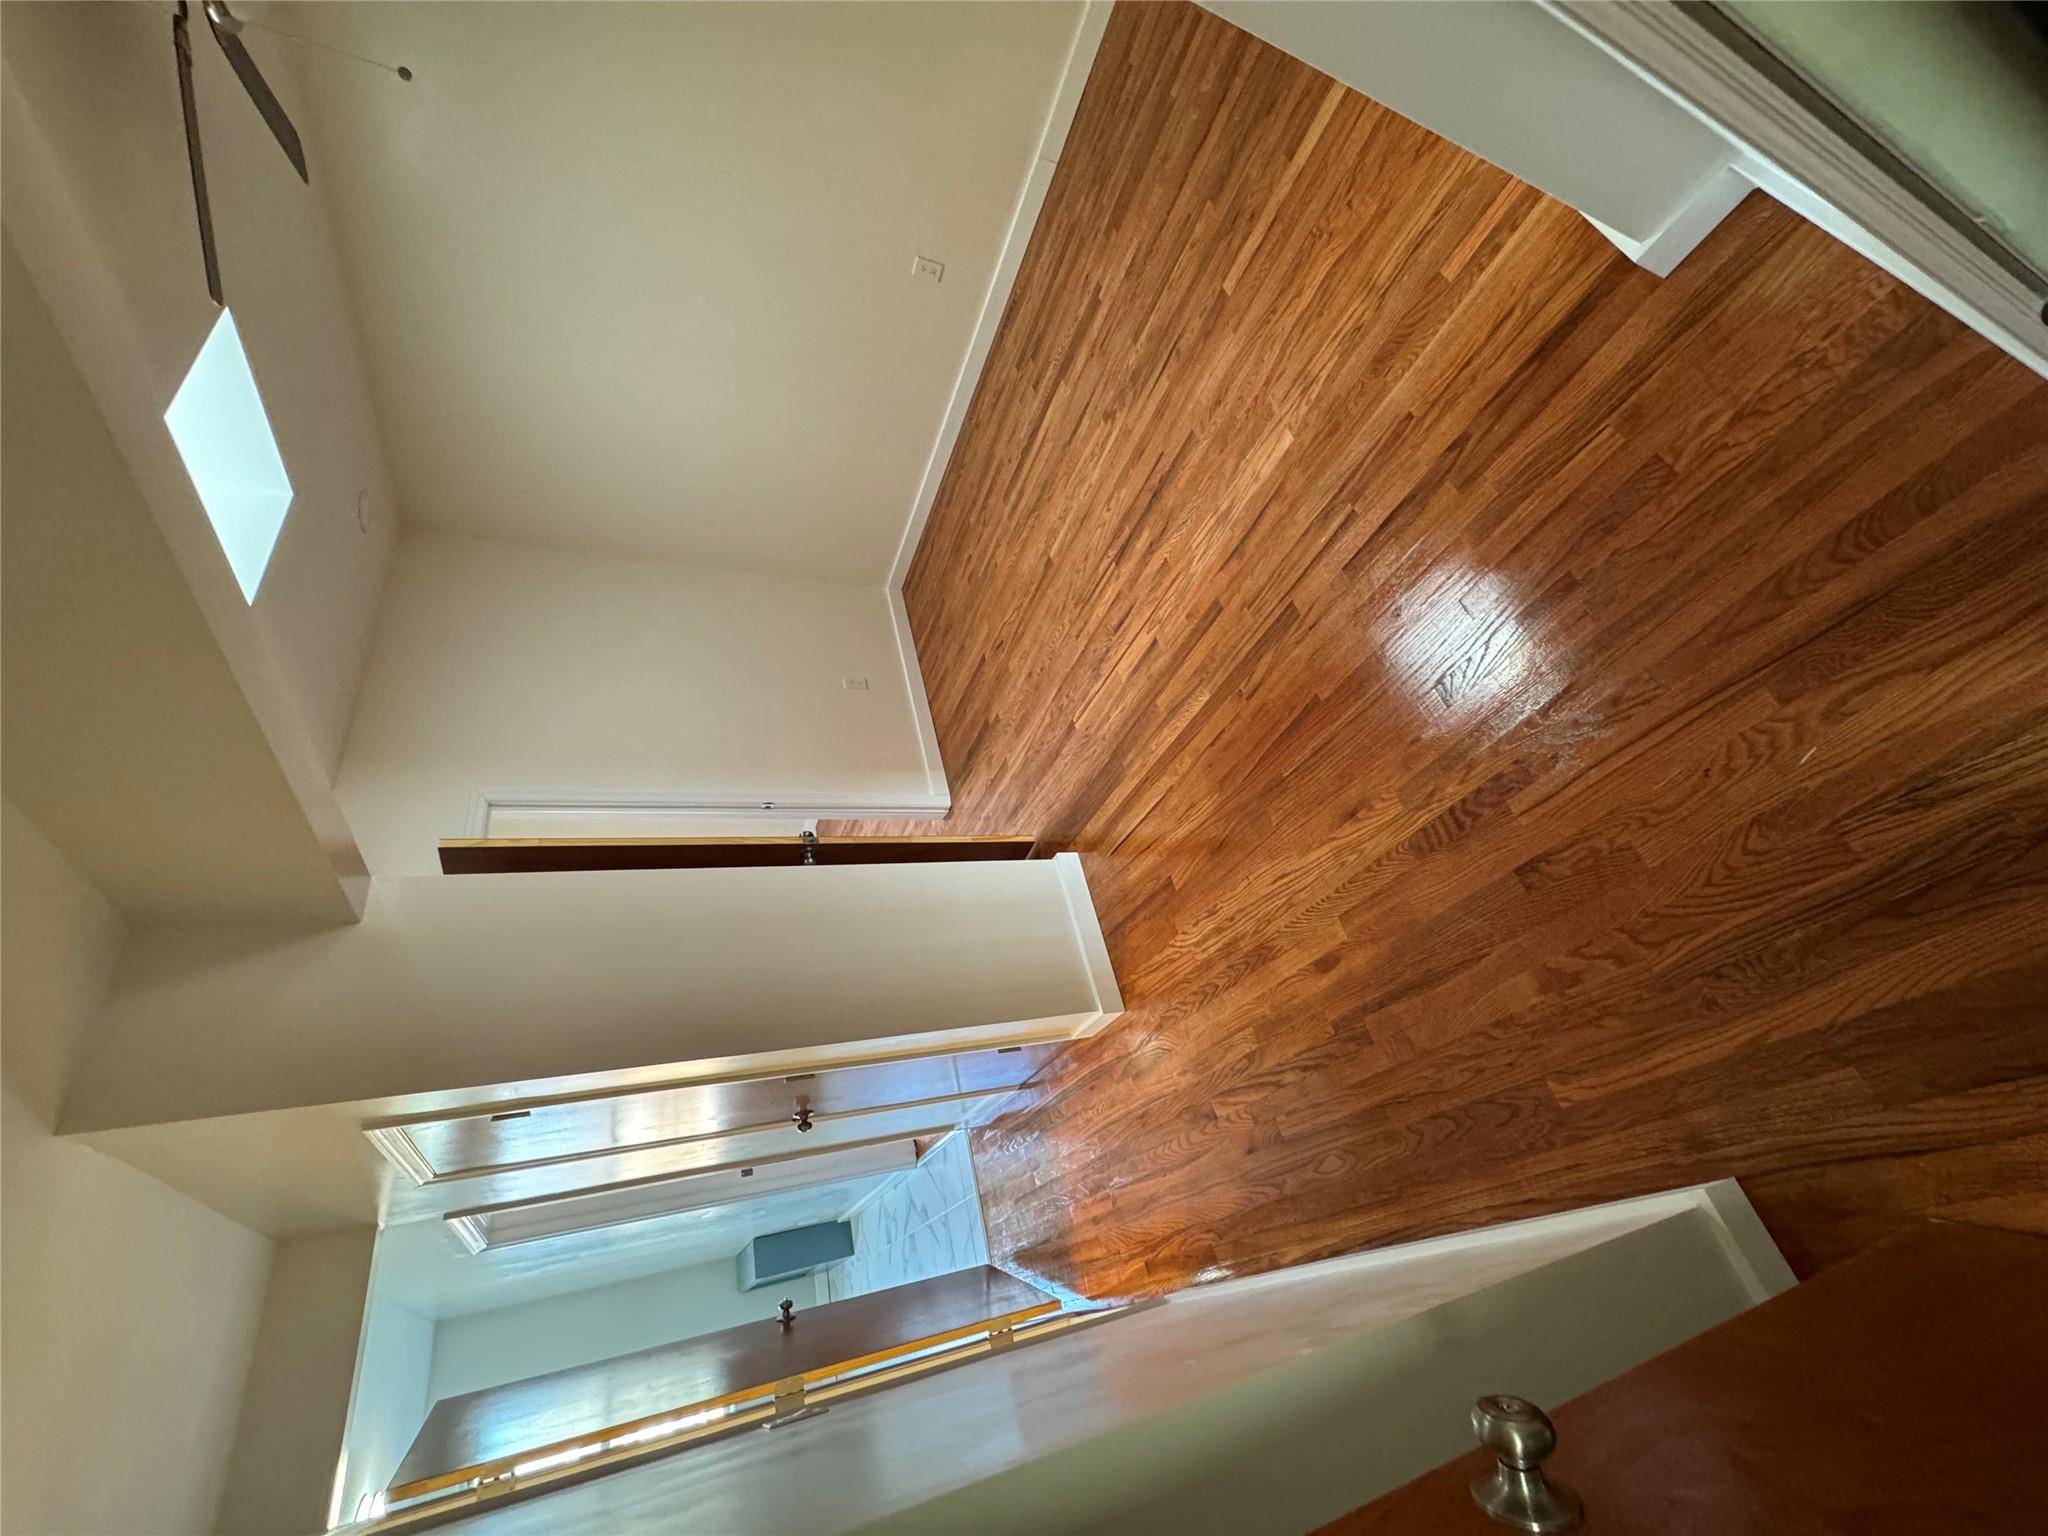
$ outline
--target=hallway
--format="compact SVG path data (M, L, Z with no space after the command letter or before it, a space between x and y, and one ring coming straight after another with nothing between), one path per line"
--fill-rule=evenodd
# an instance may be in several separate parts
M946 832L1032 832L1084 856L1129 1012L1058 1057L973 1143L995 1262L1092 1296L1132 1295L1733 1173L1802 1274L1868 1245L1913 1213L2048 1231L2048 384L1758 193L1665 281L1632 267L1576 213L1191 6L1119 6L905 592L955 802Z

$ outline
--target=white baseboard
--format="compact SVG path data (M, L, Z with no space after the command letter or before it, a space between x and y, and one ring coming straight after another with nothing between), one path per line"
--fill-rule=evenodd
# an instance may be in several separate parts
M1055 854L1053 862L1064 893L1069 915L1094 996L1097 1018L1077 1035L1093 1034L1125 1010L1093 899L1088 889L1080 855L1071 851Z
M1063 72L1029 174L1013 211L1011 222L937 436L907 520L886 584L892 592L901 592L997 332L1111 13L1110 0L1088 0L1076 29Z
M2023 338L2014 330L1999 324L1980 306L1938 277L1936 264L1921 265L1908 258L1873 229L1852 218L1810 188L1778 168L1753 163L1748 171L1756 186L1784 206L1803 217L1999 347L2009 355L2042 376L2048 377L2048 349Z
M2048 377L2048 328L2042 324L2042 297L1925 200L1699 22L1692 6L1613 3L1602 0L1539 0L1539 4L1739 148L1746 174L1766 191L1938 305L2034 371Z
M1755 1299L1761 1301L1791 1288L1797 1282L1794 1274L1736 1180L1730 1177L1681 1192L1693 1195L1719 1230L1725 1252Z
M898 544L886 584L899 659L923 763L929 800L939 809L902 814L943 815L951 806L950 788L902 594L902 590L985 367L1110 16L1111 0L1087 0L1071 41L1065 65L1028 174L1014 207L1008 231Z
M941 816L951 807L950 788L902 591L899 584L886 592L899 664L917 738L929 797Z

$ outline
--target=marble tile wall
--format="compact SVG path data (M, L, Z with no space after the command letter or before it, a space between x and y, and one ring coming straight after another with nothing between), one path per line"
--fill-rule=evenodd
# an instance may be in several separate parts
M831 1300L838 1300L988 1263L988 1247L965 1133L955 1132L937 1146L914 1168L902 1172L871 1195L851 1217L855 1231L855 1255L825 1271L824 1278Z

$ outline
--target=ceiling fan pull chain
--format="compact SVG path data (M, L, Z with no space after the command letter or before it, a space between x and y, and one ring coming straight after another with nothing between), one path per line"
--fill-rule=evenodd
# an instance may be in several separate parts
M288 32L262 22L230 15L220 0L209 0L207 7L209 17L223 30L235 33L251 28L293 43L322 50L393 74L402 81L409 82L415 77L409 66L389 64L305 35Z

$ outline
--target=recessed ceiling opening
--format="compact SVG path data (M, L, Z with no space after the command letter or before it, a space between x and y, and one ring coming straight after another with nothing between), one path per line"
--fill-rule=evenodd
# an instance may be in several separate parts
M231 312L224 308L163 418L247 602L253 604L294 494Z

